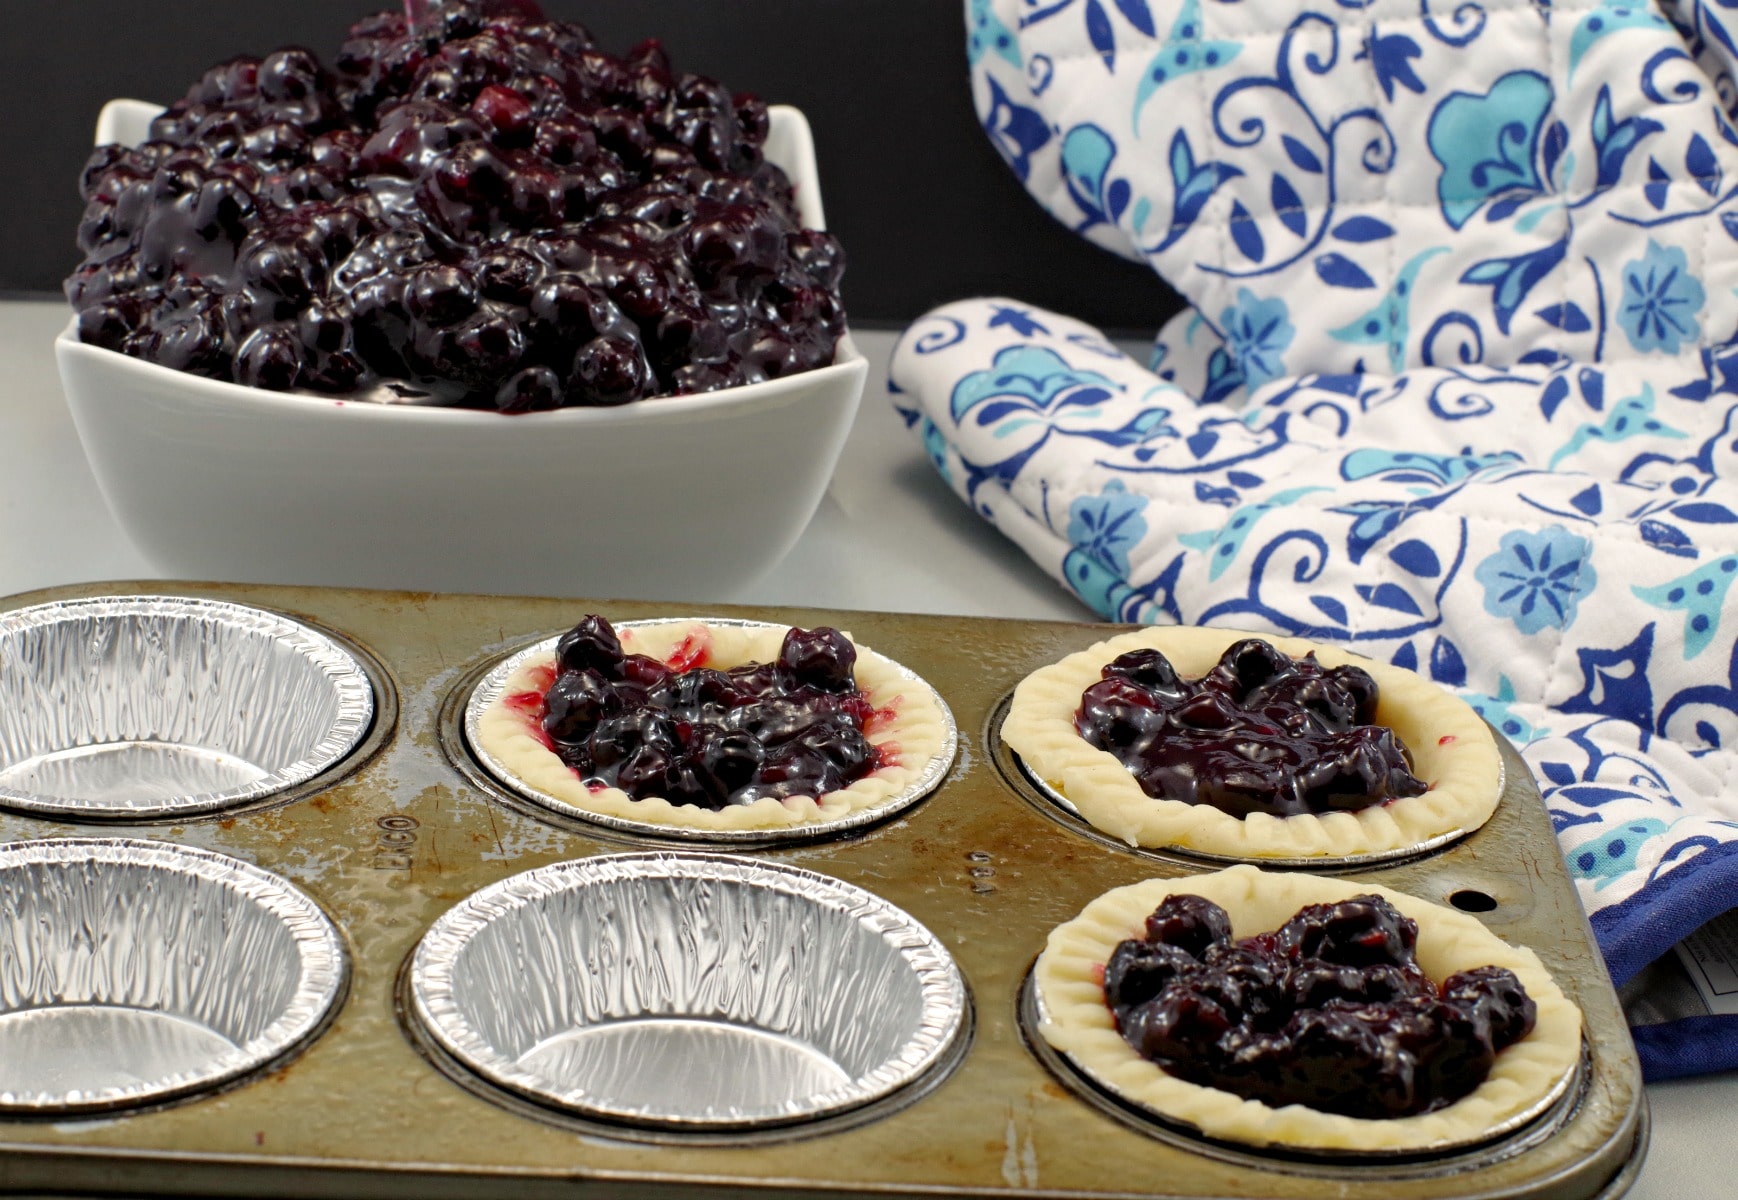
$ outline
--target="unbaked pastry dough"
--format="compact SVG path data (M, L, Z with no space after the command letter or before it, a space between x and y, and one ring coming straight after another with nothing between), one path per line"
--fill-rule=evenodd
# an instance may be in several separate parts
M1216 856L1245 859L1348 857L1395 852L1481 826L1493 814L1502 790L1502 761L1493 732L1467 703L1414 673L1306 640L1216 628L1175 626L1147 628L1109 639L1029 675L1016 690L1000 736L1040 780L1063 795L1089 824L1134 846L1178 848ZM1084 690L1099 680L1103 666L1126 652L1149 647L1162 651L1182 677L1197 679L1208 673L1231 644L1255 636L1296 659L1313 651L1324 667L1354 664L1369 672L1379 687L1377 722L1392 729L1411 752L1414 774L1430 786L1427 792L1352 812L1280 816L1258 813L1239 818L1209 806L1149 797L1121 761L1084 741L1074 724Z
M1248 1144L1337 1151L1424 1151L1481 1142L1507 1123L1538 1113L1567 1082L1581 1054L1581 1016L1532 951L1504 943L1472 916L1404 894L1354 880L1265 871L1242 865L1214 873L1178 879L1155 879L1110 891L1091 902L1078 916L1053 930L1034 970L1044 1039L1093 1079L1136 1106L1214 1137ZM1439 984L1453 973L1491 964L1512 970L1537 1005L1534 1031L1499 1053L1486 1081L1464 1098L1430 1113L1387 1119L1354 1119L1293 1104L1280 1108L1177 1078L1138 1054L1117 1031L1103 992L1103 968L1120 941L1144 936L1144 920L1170 894L1202 895L1227 910L1236 939L1277 929L1305 906L1374 893L1418 924L1417 962Z
M574 808L616 818L703 831L773 829L829 821L882 804L914 785L946 745L948 721L932 689L912 682L894 662L852 641L858 651L854 674L858 687L882 716L865 729L865 736L892 761L840 790L818 797L765 798L713 811L693 805L676 805L657 797L636 800L618 788L592 790L542 742L529 717L503 703L506 696L543 689L537 680L555 662L554 649L521 663L477 722L481 747L524 786ZM677 653L692 666L724 669L752 662L771 662L777 659L788 626L712 625L697 621L617 625L616 630L625 654L643 654L669 663Z

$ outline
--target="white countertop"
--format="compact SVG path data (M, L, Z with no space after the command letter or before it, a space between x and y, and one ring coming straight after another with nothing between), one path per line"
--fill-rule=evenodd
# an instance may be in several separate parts
M766 579L738 593L709 593L702 584L690 595L645 598L1039 619L1094 620L1095 616L961 503L939 479L888 403L882 388L894 335L867 331L857 341L871 361L870 387L826 499L797 547ZM40 588L91 581L159 578L117 528L96 487L61 395L51 344L67 317L57 303L0 302L0 597ZM1649 1086L1654 1131L1648 1161L1630 1195L1635 1200L1709 1200L1738 1196L1738 1073Z

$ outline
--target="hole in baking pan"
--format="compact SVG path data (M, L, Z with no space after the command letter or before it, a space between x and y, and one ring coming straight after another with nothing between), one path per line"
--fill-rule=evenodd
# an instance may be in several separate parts
M170 596L122 596L63 601L0 613L0 806L65 820L179 821L270 800L335 774L377 724L376 682L384 674L341 640L281 614L222 601Z
M1450 894L1448 900L1456 908L1469 913L1487 913L1495 910L1498 906L1497 900L1485 892L1474 889L1460 889Z
M219 1086L286 1056L314 1038L336 1007L346 982L346 957L339 933L315 902L277 875L225 855L158 842L124 839L57 839L0 845L0 910L8 915L5 957L11 965L0 982L0 1115L46 1117L149 1105Z
M1590 1051L1583 1037L1580 1055L1563 1079L1539 1104L1508 1121L1487 1136L1432 1151L1337 1151L1255 1146L1208 1137L1194 1127L1126 1099L1106 1083L1079 1068L1068 1055L1052 1047L1039 1032L1045 1016L1031 966L1020 986L1017 1003L1018 1025L1029 1052L1072 1093L1099 1112L1140 1133L1186 1151L1249 1170L1374 1183L1453 1177L1523 1153L1544 1143L1562 1129L1583 1102L1591 1075Z
M989 757L1009 787L1047 817L1076 834L1131 855L1183 866L1215 868L1246 861L1271 869L1300 869L1322 874L1348 873L1376 866L1393 866L1427 857L1462 840L1467 835L1460 829L1426 841L1392 851L1361 855L1284 858L1244 858L1216 855L1174 846L1137 847L1096 828L1081 816L1079 810L1061 791L1036 776L1002 738L1000 733L1013 697L1012 690L993 707L983 734Z
M921 723L877 729L864 722L870 742L907 756L914 745L925 748L908 760L896 759L849 787L795 810L772 799L714 810L656 800L636 801L613 789L594 791L549 751L534 718L501 702L514 690L547 688L547 669L540 686L530 680L552 659L557 638L548 638L485 664L461 680L442 708L440 739L454 765L487 793L541 820L605 837L615 835L664 843L740 848L814 841L852 834L887 820L929 796L949 773L957 751L958 733L952 714L936 689L915 673L884 656L859 648L856 671L872 704L908 705L896 720L919 716ZM621 622L615 629L625 639L642 638L644 650L659 658L670 639L701 624L726 652L720 666L739 666L734 651L747 654L739 661L772 661L786 625L724 618L676 618Z
M943 945L907 914L863 890L811 871L728 856L655 852L590 858L534 869L488 887L449 911L425 935L410 960L402 991L412 1034L437 1050L436 1065L456 1064L476 1080L551 1112L635 1132L700 1136L796 1127L920 1093L951 1069L967 1041L969 1003L963 979Z

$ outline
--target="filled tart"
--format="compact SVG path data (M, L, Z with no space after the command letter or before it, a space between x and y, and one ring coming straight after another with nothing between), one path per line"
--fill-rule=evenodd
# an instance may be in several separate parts
M1509 946L1471 916L1397 892L1350 880L1267 872L1245 864L1205 876L1152 880L1107 892L1052 932L1034 970L1042 1037L1092 1080L1138 1108L1211 1137L1255 1145L1335 1152L1422 1152L1469 1146L1513 1130L1541 1113L1567 1085L1581 1052L1581 1016L1531 951Z
M1210 856L1253 859L1351 858L1404 852L1477 829L1494 812L1502 787L1502 762L1494 735L1470 705L1414 673L1308 641L1203 627L1151 627L1112 638L1033 673L1017 687L1000 735L1032 774L1093 826L1134 846L1178 848Z
M478 752L522 790L585 814L696 831L770 830L827 822L897 803L937 782L937 762L950 745L951 723L934 691L896 663L861 647L839 630L697 620L648 622L615 629L601 617L588 616L554 644L523 656L474 722Z

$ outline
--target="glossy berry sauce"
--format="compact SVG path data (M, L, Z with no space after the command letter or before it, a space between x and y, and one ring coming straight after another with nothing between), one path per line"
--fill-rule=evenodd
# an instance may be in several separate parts
M1168 897L1147 920L1144 938L1120 942L1104 969L1104 993L1120 1034L1138 1053L1180 1078L1278 1107L1293 1103L1353 1118L1392 1118L1436 1110L1469 1094L1485 1080L1498 1052L1526 1036L1535 1025L1536 1005L1510 970L1487 966L1452 975L1438 988L1415 962L1416 924L1373 894L1304 908L1277 931L1233 942L1226 911L1198 895Z
M788 178L764 158L767 106L698 75L676 72L655 40L619 58L600 51L582 26L544 19L530 0L446 0L413 30L402 12L382 12L353 26L332 70L303 48L218 64L153 122L144 145L98 147L80 178L86 207L77 238L84 260L65 283L83 341L171 367L250 386L523 412L712 390L784 376L831 362L845 321L837 290L845 259L832 236L801 227Z
M1360 809L1425 792L1428 786L1411 774L1407 750L1390 729L1374 724L1379 691L1368 673L1352 665L1324 669L1312 655L1295 660L1260 639L1246 639L1227 648L1212 671L1197 681L1180 678L1168 659L1156 649L1141 649L1122 655L1103 667L1101 680L1084 691L1075 726L1088 743L1113 755L1129 769L1147 796L1215 807L1238 818L1257 812L1280 816Z
M637 800L660 796L675 804L713 809L799 795L818 797L840 789L891 762L867 739L865 728L883 715L855 685L855 646L835 628L789 629L775 662L718 669L700 665L705 647L691 640L676 648L668 662L625 651L607 620L591 614L560 639L546 689L506 696L503 703L535 722L547 745L592 788L617 787Z

